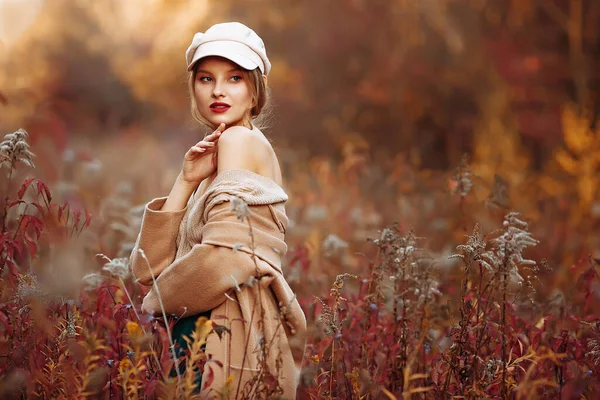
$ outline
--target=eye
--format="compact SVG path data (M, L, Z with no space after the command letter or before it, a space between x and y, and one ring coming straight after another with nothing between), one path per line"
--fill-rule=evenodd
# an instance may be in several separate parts
M201 76L197 79L203 82L209 82L207 81L211 80L211 78L207 76Z
M239 76L235 75L237 76L231 76L233 77L231 79L235 82L241 81L243 79L242 76Z

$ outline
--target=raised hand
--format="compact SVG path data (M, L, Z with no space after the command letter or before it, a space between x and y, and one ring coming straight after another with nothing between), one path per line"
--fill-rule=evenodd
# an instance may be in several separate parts
M185 153L181 175L182 179L187 183L193 184L197 184L213 173L217 168L217 149L218 139L225 129L225 123L221 123L215 131L193 146Z

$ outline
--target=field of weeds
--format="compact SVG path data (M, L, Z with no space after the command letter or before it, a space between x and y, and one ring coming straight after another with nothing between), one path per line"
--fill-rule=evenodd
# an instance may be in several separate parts
M558 157L550 173L523 172L520 186L512 187L498 174L488 181L473 171L486 169L466 155L452 172L422 171L397 158L388 170L365 159L336 165L316 160L309 171L298 170L285 177L290 197L287 210L291 220L284 270L308 318L309 333L299 397L348 399L553 398L594 398L600 394L600 334L599 303L600 285L598 251L600 237L597 189L600 148L600 130L591 130L583 115L566 106L563 115L565 150L578 158ZM169 376L174 361L168 331L162 319L140 314L141 300L147 289L135 282L127 264L147 195L135 191L135 181L109 185L112 191L94 199L88 189L109 179L79 154L63 155L63 181L45 182L37 178L27 133L23 130L7 134L0 146L3 170L8 178L1 194L6 199L2 211L0 305L0 388L3 398L191 398L196 370L211 367L200 347L209 334L218 334L209 321L199 320L190 342L188 367L182 376ZM359 195L365 183L395 194L384 204L370 203ZM277 398L278 381L265 378L260 393ZM158 181L168 188L170 170L155 165ZM589 163L595 165L594 175L587 175Z
M184 53L194 34L217 22L240 20L262 36L274 69L267 78L275 101L265 132L276 151L283 174L289 221L283 270L308 319L308 334L298 399L600 399L600 5L598 0L395 0L355 0L346 2L147 0L110 1L60 0L0 0L0 399L193 399L196 371L220 367L201 350L208 336L226 334L213 321L199 320L190 341L185 374L171 374L175 362L169 321L140 312L147 289L136 282L128 265L145 206L151 199L169 194L185 152L203 133L191 122ZM256 398L278 398L281 389L274 370L255 370ZM244 388L225 386L221 394L249 398Z

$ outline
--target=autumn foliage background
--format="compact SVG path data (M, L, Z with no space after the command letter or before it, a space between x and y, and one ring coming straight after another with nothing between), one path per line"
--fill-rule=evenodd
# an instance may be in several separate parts
M600 194L599 59L600 2L592 0L395 0L357 0L344 2L143 0L0 2L0 131L3 135L25 129L36 169L5 160L0 178L0 203L2 210L0 305L0 394L5 398L75 398L95 396L186 398L191 384L163 376L172 363L165 331L155 320L138 313L143 293L124 264L137 237L143 207L151 198L168 195L186 150L203 136L191 120L185 82L184 52L194 33L220 21L237 20L254 28L264 40L273 66L269 79L274 107L266 132L278 154L289 199L286 208L292 224L287 234L286 277L297 293L309 321L310 334L299 396L303 398L596 398L600 392Z

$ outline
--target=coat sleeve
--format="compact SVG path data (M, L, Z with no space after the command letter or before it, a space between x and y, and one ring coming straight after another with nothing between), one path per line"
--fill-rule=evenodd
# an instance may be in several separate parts
M232 292L245 284L254 271L252 260L247 253L241 251L235 252L231 249L226 247L207 244L196 244L190 252L169 266L157 280L157 285L152 287L144 299L142 306L142 311L155 315L161 315L160 299L167 314L183 315L184 311L188 315L196 314L214 309L227 300L228 296L232 299Z
M147 204L144 211L140 232L130 256L130 263L133 275L138 279L138 282L144 285L153 285L152 273L156 278L161 274L164 269L172 263L176 255L177 247L177 237L179 230L179 226L187 209L187 205L184 209L176 211L162 211L161 208L168 197L162 197L154 199ZM152 270L151 272L146 261L139 252L140 249L144 251Z
M266 262L257 256L257 265L254 264L248 244L250 240L248 225L238 221L235 214L230 211L227 203L214 207L204 228L201 243L195 243L190 251L166 267L144 299L141 310L159 316L161 312L161 299L166 313L180 315L185 311L186 315L191 315L214 309L229 298L235 297L232 291L239 290L247 283L249 278L258 272L260 276L270 274L271 270ZM211 239L210 231L222 233L226 240L216 242ZM255 231L256 242L263 242L261 232ZM266 206L255 206L251 208L266 208Z

